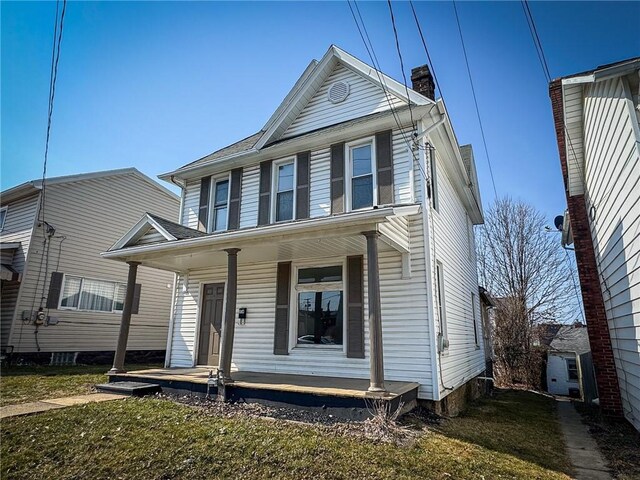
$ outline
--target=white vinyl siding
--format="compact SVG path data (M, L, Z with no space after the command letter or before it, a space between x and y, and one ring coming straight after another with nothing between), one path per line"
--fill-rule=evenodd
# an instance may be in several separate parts
M284 133L283 138L294 136L310 131L390 109L388 101L383 89L341 64L337 64L334 70L325 81L308 103ZM350 87L350 92L347 98L343 102L335 104L330 102L327 97L327 93L330 86L337 81L347 82ZM394 108L406 105L406 103L391 93L388 93L389 99Z
M485 369L483 345L476 349L474 325L470 320L475 315L474 321L478 329L478 336L482 336L481 325L477 317L480 310L478 295L474 296L475 312L470 301L470 292L478 291L477 271L475 249L470 259L466 230L468 226L467 213L439 157L436 153L439 211L430 210L436 235L431 240L434 258L442 262L444 273L444 289L446 326L445 330L449 345L446 354L440 355L442 377L442 383L447 387L457 387L481 373ZM443 389L440 384L441 395L447 395L451 391ZM434 283L436 279L434 267Z
M587 85L584 94L584 150L586 166L586 189L587 207L593 214L591 220L591 232L599 268L603 293L625 415L640 430L640 315L640 155L639 148L640 134L629 90L620 77Z
M182 225L194 229L198 229L199 202L200 198L200 180L189 180L186 184L183 205Z
M330 147L318 150L312 151L310 161L310 218L325 216L331 214L330 185Z
M431 398L431 363L429 322L427 315L427 292L425 282L425 255L421 236L422 228L421 215L415 215L409 220L412 254L411 258L413 275L410 279L402 279L402 267L401 254L394 251L381 251L379 258L385 375L388 380L416 381L420 383L420 398ZM236 324L233 358L233 368L239 370L361 378L369 378L368 329L365 322L365 359L346 358L345 354L328 351L295 349L288 355L273 355L275 298L277 263L244 265L240 263L238 270L238 287L237 306L247 308L247 316L245 325ZM172 367L191 367L194 363L198 324L198 306L201 283L226 281L226 268L190 271L188 275L179 277L175 310L175 320L170 363ZM365 320L367 317L366 258L365 254ZM407 298L412 300L409 306Z
M259 195L260 169L259 165L248 167L244 167L243 172L241 198L240 221L240 228L255 227L257 224L258 213Z
M37 309L40 297L48 293L51 272L56 271L81 277L107 279L126 284L128 268L126 264L101 258L100 253L105 251L148 211L170 220L178 220L179 200L155 187L135 174L119 174L110 176L47 185L46 220L57 229L50 248L48 275L42 275L40 283L36 286L42 250L33 248L29 255L28 274L23 280L18 313L26 310ZM116 346L121 317L114 313L61 310L51 309L48 314L60 320L57 325L39 329L38 338L42 352L99 351L114 351ZM142 285L139 314L133 316L128 344L128 350L165 350L173 279L172 273L139 267L137 281ZM11 340L17 351L26 352L36 351L34 327L16 320ZM43 245L42 230L36 229L32 241L34 245Z

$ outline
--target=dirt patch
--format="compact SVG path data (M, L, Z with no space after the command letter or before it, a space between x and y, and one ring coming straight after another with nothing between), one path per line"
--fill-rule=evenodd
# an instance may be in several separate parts
M398 416L395 412L385 411L375 405L371 405L373 417L363 421L355 421L318 411L306 410L293 408L269 406L256 403L224 403L192 396L182 396L160 394L155 397L176 402L193 407L206 415L227 418L261 418L273 421L283 421L303 425L321 430L325 433L341 436L353 436L370 440L379 443L390 443L402 446L412 445L422 432L426 431L430 425L438 424L441 418L430 411L420 407L402 416Z

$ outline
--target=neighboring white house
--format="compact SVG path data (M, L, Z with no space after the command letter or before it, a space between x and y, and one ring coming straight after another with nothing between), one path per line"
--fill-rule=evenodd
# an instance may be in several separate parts
M640 119L640 58L635 58L558 79L551 83L550 89L562 168L566 189L569 215L585 308L587 325L602 408L609 414L623 415L640 431Z
M159 236L148 236L150 227L158 231L157 218L145 217L104 254L105 258L133 262L178 274L166 362L167 367L219 366L226 376L225 352L229 353L231 371L243 371L370 379L372 390L384 389L383 380L418 382L418 398L439 401L485 371L485 361L473 225L484 222L471 146L460 148L442 100L434 101L433 80L426 66L412 70L413 90L402 85L333 45L320 61L313 60L265 126L256 134L160 177L183 185L181 226L167 223Z
M591 356L587 329L581 324L574 325L563 325L555 326L554 333L548 346L546 371L547 377L547 391L552 394L572 397L590 401L597 397L597 392L595 388L595 381Z
M2 303L1 344L3 351L23 357L64 362L72 361L79 351L85 360L102 352L113 352L116 347L127 275L126 267L103 259L100 255L112 243L111 238L125 233L136 220L149 209L169 218L179 218L179 197L133 168L124 169L46 179L44 200L41 180L25 183L0 193L0 250L2 254ZM171 303L172 274L145 269L139 277L140 285L139 310L132 324L128 347L134 351L165 350Z

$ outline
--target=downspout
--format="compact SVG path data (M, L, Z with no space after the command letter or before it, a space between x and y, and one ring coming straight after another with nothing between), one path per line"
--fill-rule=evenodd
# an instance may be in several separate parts
M440 384L438 364L439 360L437 353L437 339L435 333L436 324L435 320L434 301L435 298L433 288L431 251L430 239L429 216L431 215L430 202L426 195L427 189L426 180L423 175L420 175L421 180L420 184L422 193L422 209L423 233L425 257L425 280L428 294L428 298L429 336L431 356L431 369L433 401L440 401ZM426 164L425 149L418 149L418 160L421 166L424 166L425 171L430 171ZM424 137L423 121L421 119L418 123L418 138Z
M167 342L165 352L165 360L164 364L165 368L169 368L171 364L171 359L172 341L174 329L175 317L176 292L178 283L178 274L174 273L170 312L169 325L167 336ZM170 178L170 182L181 188L181 192L178 223L182 225L183 217L183 212L185 197L185 187L174 180L173 174Z

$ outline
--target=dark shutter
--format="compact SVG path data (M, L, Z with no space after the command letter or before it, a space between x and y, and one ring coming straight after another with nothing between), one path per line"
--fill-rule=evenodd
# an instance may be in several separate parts
M271 193L271 185L272 181L271 174L272 160L260 162L260 185L258 219L258 226L269 224L270 219L271 201L270 197Z
M345 209L344 202L344 176L345 167L344 154L345 144L342 143L331 145L331 213L334 214L343 213Z
M310 188L310 157L311 151L299 153L297 154L296 175L296 219L304 219L309 218L310 214L309 196Z
M377 175L378 205L387 205L395 203L394 198L393 168L392 147L392 132L389 130L376 134L376 157Z
M364 341L364 311L363 264L363 256L349 256L347 259L347 295L348 299L347 320L347 357L352 358L364 358L365 354Z
M274 355L288 355L289 331L289 299L291 275L291 262L279 262L277 268L276 306L275 313L274 346Z
M208 220L210 193L211 179L210 177L206 177L201 179L200 195L199 203L198 224L198 230L205 232L207 232L208 224Z
M47 298L46 307L48 309L57 309L59 304L64 274L60 272L53 272L50 279L49 290Z
M229 203L228 226L228 230L234 230L239 228L240 220L241 197L242 179L243 168L236 168L231 171L230 199Z
M134 286L133 298L131 314L137 314L139 313L139 309L141 292L141 284L136 283Z

